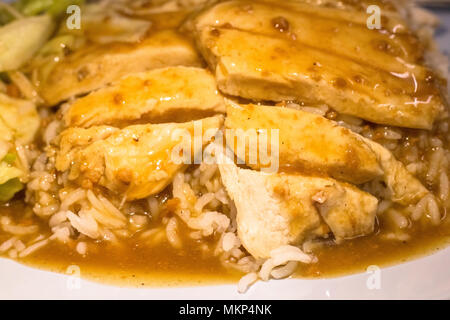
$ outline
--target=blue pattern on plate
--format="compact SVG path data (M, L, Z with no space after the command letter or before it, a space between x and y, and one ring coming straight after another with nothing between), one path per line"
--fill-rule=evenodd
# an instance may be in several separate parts
M446 9L437 9L431 10L440 18L441 22L441 26L437 29L436 34L436 39L438 42L442 51L448 56L450 56L450 8Z

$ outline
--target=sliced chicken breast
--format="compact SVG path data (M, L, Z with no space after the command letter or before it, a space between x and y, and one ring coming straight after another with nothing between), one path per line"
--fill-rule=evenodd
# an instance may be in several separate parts
M186 67L169 67L131 75L110 86L103 88L75 101L70 107L65 115L65 126L86 127L97 125L110 125L121 127L133 124L144 123L183 122L202 118L226 112L223 98L217 90L214 77L205 69Z
M133 73L171 66L201 66L202 64L192 44L184 37L172 30L164 30L152 34L142 41L137 43L117 43L90 45L83 47L56 64L54 68L45 78L39 79L39 93L50 106L75 96L86 93L102 87L109 83L119 80L123 76Z
M201 52L216 74L219 89L227 94L260 101L272 101L293 100L313 105L325 103L341 113L355 116L377 123L406 127L430 129L435 119L443 109L444 104L441 92L442 82L439 78L420 64L422 56L421 50L417 48L417 39L410 35L384 35L379 32L337 20L331 20L318 25L329 26L322 29L315 24L316 17L286 9L283 5L271 9L263 4L244 5L245 1L233 1L214 6L198 16L193 25L196 41Z
M256 161L251 161L250 155L258 152L256 148L264 146L264 139L260 139L263 129L268 137L267 141L271 141L268 147L271 159L279 161L279 166L282 171L293 171L326 175L356 184L366 182L379 176L383 173L375 153L367 146L359 136L329 120L318 115L288 108L250 105L242 106L235 104L230 101L227 107L227 117L225 123L227 129L231 129L237 137L237 141L227 139L227 143L241 159L245 159L247 165L254 169L260 169L266 167L261 158ZM243 141L246 141L245 148L241 148ZM278 137L272 139L272 135L278 133Z
M227 25L229 29L235 26L240 30L276 38L281 38L352 59L362 64L389 71L399 73L412 72L417 78L423 78L427 72L425 68L416 64L423 56L423 50L416 36L409 34L394 37L389 33L374 32L367 28L367 24L354 26L345 21L317 16L306 12L294 11L290 8L282 6L275 6L271 3L239 0L241 1L226 1L215 6L197 17L195 27L200 30L209 27L221 28Z
M351 238L368 234L373 232L376 212L378 202L376 198L348 184L338 182L330 178L322 178L293 174L271 174L240 168L230 162L222 162L219 166L222 179L227 191L237 208L237 221L239 237L244 247L256 258L268 258L272 250L284 245L299 245L305 240L320 237L326 237L330 229L337 239Z
M202 151L202 147L208 143L208 136L204 133L219 130L223 122L223 116L217 116L196 121L178 124L177 123L138 125L130 126L119 130L108 126L94 127L88 129L78 128L69 128L61 134L56 160L56 167L58 171L68 171L68 179L86 188L91 188L96 185L102 186L125 197L129 200L141 199L160 192L171 182L175 174L191 163L195 154ZM194 134L202 137L201 143L196 144L194 140Z
M404 205L416 204L416 203L430 192L424 187L420 181L411 174L401 162L396 159L391 152L379 144L369 139L363 138L366 143L376 154L383 170L384 171L383 180L389 189L391 194L391 201Z
M404 34L410 32L405 20L397 11L397 6L395 1L374 0L363 1L320 0L287 0L283 1L273 0L258 0L256 1L262 3L275 4L278 6L283 7L295 12L302 12L314 16L331 19L335 19L357 25L367 26L368 17L367 8L371 5L377 5L381 10L381 30L396 34Z
M205 5L209 0L154 0L150 1L141 1L129 2L124 6L118 6L118 9L126 7L125 13L140 16L145 16L149 14L172 13L187 11L193 11Z

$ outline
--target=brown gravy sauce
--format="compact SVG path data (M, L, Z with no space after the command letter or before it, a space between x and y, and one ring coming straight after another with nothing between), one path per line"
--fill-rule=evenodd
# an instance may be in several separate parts
M205 254L194 240L185 241L182 250L173 249L167 242L154 247L149 247L139 243L135 240L130 240L119 247L100 243L90 247L86 256L82 256L76 252L74 245L70 246L53 242L26 258L17 262L41 269L61 273L69 273L73 265L79 267L81 277L98 282L125 287L147 287L208 285L234 283L241 277L242 273L224 267L217 257ZM417 227L408 231L412 238L407 242L384 240L378 234L346 241L341 244L318 249L314 252L318 258L318 263L300 266L294 277L311 278L327 278L363 272L371 265L385 267L404 262L436 252L450 244L450 222L447 218L439 227ZM17 216L17 212L24 210L23 204L0 208L0 215L4 214ZM0 232L0 243L11 236Z

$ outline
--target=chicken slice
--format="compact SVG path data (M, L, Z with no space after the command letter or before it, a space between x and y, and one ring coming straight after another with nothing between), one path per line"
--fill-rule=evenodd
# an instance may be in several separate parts
M183 9L178 11L152 11L145 13L137 13L137 16L148 21L152 22L152 30L176 29L187 19L191 13L192 15L192 9ZM133 13L136 14L136 12Z
M423 79L427 73L425 68L416 64L423 56L423 50L417 38L410 34L394 36L388 33L372 32L366 25L354 26L338 19L323 18L303 12L297 12L285 7L271 4L240 0L223 2L206 11L197 17L195 23L195 28L234 26L240 30L278 38L282 37L291 41L346 57L361 63L390 72L402 73L411 72L419 79Z
M130 15L121 14L114 9L114 6L107 6L98 2L93 2L86 4L83 8L83 13L81 16L81 22L82 28L69 28L69 24L61 24L59 34L69 34L81 37L91 43L98 43L105 44L115 42L138 42L143 40L150 30L155 31L152 20L143 19Z
M316 202L316 206L321 216L329 227L337 240L349 239L369 234L373 232L378 202L377 198L367 193L360 190L352 185L343 183L327 184L328 182L323 179L314 179L315 186L322 188L311 198Z
M444 109L440 79L431 72L419 67L415 73L400 61L395 65L395 69L390 70L389 61L393 64L402 57L392 52L392 59L382 59L383 53L373 56L362 56L356 60L324 49L322 44L315 44L316 48L292 39L283 32L279 32L278 36L261 34L256 31L242 31L240 25L226 25L222 27L207 26L196 29L195 36L200 51L215 72L219 89L227 94L260 101L276 101L291 100L303 102L311 105L326 104L341 113L359 117L377 123L404 127L430 129L437 115ZM353 46L347 35L333 43L335 47L347 48ZM323 37L309 38L311 44L313 40L329 44ZM383 63L387 64L384 70L371 66ZM305 36L295 36L306 42L308 32L302 31ZM376 40L378 36L370 34L365 41ZM274 24L279 28L285 23L282 17L280 21ZM362 63L357 60L364 59L371 62ZM250 22L246 22L248 28L252 28L250 18ZM335 37L330 29L329 37ZM393 70L406 70L399 73Z
M222 97L217 89L214 77L205 69L189 67L170 67L127 76L109 87L103 88L75 101L70 107L65 115L65 126L87 127L98 125L112 125L121 127L138 123L182 122L206 117L225 112L225 105Z
M88 45L76 51L55 65L51 72L39 79L39 92L48 105L54 105L69 98L95 90L117 80L126 75L133 73L171 66L201 66L202 64L192 44L184 37L172 30L165 30L154 33L139 43L119 43Z
M81 23L83 27L80 29L70 29L64 24L62 24L60 33L80 35L94 42L101 41L105 39L118 40L125 42L131 42L148 32L148 23L152 32L167 29L177 29L182 23L191 13L199 8L207 0L195 1L170 0L159 3L152 1L145 4L137 2L130 1L122 3L112 3L108 5L96 2L90 3L84 6Z
M113 134L118 132L120 129L108 126L96 126L88 129L76 128L70 128L62 132L52 144L56 144L58 149L56 161L56 168L61 171L65 171L69 169L78 152L84 148L98 141L102 141L108 138Z
M366 143L374 152L377 156L384 172L383 179L390 191L391 195L391 201L404 205L416 204L421 199L429 193L429 192L418 179L413 176L400 161L396 160L391 152L379 144L369 139L363 138Z
M80 128L70 128L62 132L56 159L56 170L63 172L68 171L68 179L86 188L91 188L95 185L99 185L125 196L127 200L141 199L160 192L170 183L177 172L184 169L192 160L195 154L202 151L202 147L209 143L209 139L219 130L223 122L223 115L180 124L174 123L130 126L120 130L105 126L86 129ZM197 142L197 137L201 137L201 142Z
M154 0L150 1L139 1L133 2L129 1L117 6L118 10L130 15L143 17L150 14L173 13L183 12L187 11L191 12L198 9L206 4L210 0Z
M376 178L381 178L389 188L392 201L404 205L414 204L430 192L409 172L404 165L393 156L391 152L379 144L339 126L332 121L311 113L287 108L249 105L245 106L240 106L228 100L226 127L235 131L233 135L239 137L232 148L240 159L245 159L245 163L253 169L263 169L267 167L259 157L257 162L250 162L250 152L257 153L254 147L266 139L256 140L249 129L254 129L261 133L261 129L265 129L270 137L266 141L273 141L270 136L270 130L278 128L278 159L281 170L289 172L294 171L305 173L325 174L335 178L358 184L372 180ZM270 158L277 161L276 154L271 154ZM240 146L245 141L245 149ZM231 145L229 139L226 144Z
M343 239L366 235L373 232L376 211L378 202L376 198L348 184L338 182L330 178L322 178L289 174L271 174L239 168L229 161L219 164L222 180L229 195L236 205L237 211L237 221L239 237L244 247L256 258L269 258L271 250L287 244L297 245L308 239L319 237L326 237L330 229L337 239Z
M261 157L256 161L251 161L251 152L255 154L257 145L262 144L266 141L260 138L263 129L268 137L267 141L272 141L268 153L276 153L270 155L273 161L279 160L279 167L284 171L290 171L294 170L299 172L326 175L353 183L358 184L374 179L382 174L376 155L362 140L359 136L329 120L321 116L306 112L287 108L254 105L240 106L229 101L227 108L227 117L225 123L227 129L233 130L234 134L239 139L230 148L235 151L239 158L246 160L247 165L254 169L266 168L266 164ZM238 144L243 142L245 137L247 142L244 149ZM278 138L273 139L272 135L278 132ZM259 132L258 141L254 141L256 137L256 132ZM231 146L232 140L227 139L227 144ZM245 155L240 151L245 150Z
M366 9L371 5L377 5L381 10L381 31L388 32L395 34L404 34L410 32L406 22L397 11L397 6L395 2L379 0L374 1L372 0L347 1L333 0L287 0L283 1L273 0L257 0L257 2L266 3L286 8L292 11L305 13L314 16L330 19L335 19L357 25L367 26L369 15Z

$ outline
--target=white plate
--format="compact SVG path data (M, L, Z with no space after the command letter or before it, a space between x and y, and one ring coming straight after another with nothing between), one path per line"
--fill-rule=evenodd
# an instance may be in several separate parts
M433 255L396 266L383 269L378 273L367 273L326 280L305 280L291 279L279 281L260 282L255 285L245 294L238 294L236 285L197 287L190 288L150 289L138 289L122 288L103 285L65 275L42 271L27 267L6 259L0 259L0 299L450 299L450 247ZM450 30L450 11L442 11L438 13L445 25L439 30L437 38L444 52L450 53L450 32L445 30Z
M257 283L245 294L238 294L236 285L146 289L121 288L95 283L70 276L32 269L6 259L0 259L0 299L172 299L322 299L450 299L450 247L430 256L403 264L373 272L331 279L317 280L307 280L291 279Z

